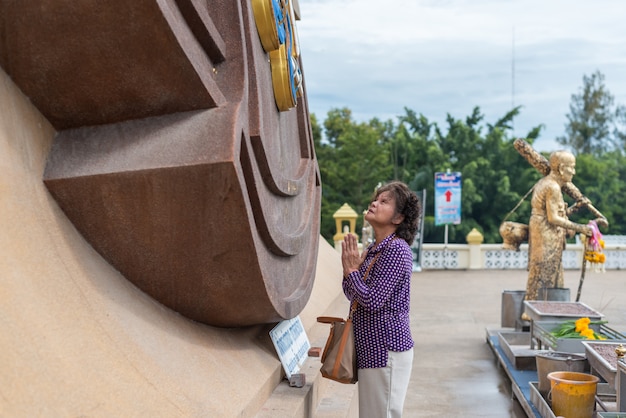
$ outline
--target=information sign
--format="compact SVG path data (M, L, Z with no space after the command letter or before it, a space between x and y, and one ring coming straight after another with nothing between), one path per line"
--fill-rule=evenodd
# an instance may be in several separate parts
M460 224L461 220L461 172L439 172L435 174L435 225L454 224Z
M287 379L290 379L292 374L297 374L308 355L308 352L311 346L299 316L292 319L282 321L275 326L270 332L270 336L286 374Z

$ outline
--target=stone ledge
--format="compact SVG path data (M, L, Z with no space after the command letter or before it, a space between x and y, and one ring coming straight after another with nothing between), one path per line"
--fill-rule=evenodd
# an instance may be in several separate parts
M306 382L304 386L300 388L290 386L286 377L281 381L260 409L254 418L358 418L358 407L357 386L350 384L342 384L322 377L320 372L321 362L321 357L307 357L300 371L305 374ZM314 323L307 331L311 346L323 349L331 326L324 324ZM345 316L349 308L346 298L342 294L337 296L327 309L319 315L336 316Z
M306 384L301 388L291 387L286 378L277 386L270 397L258 412L255 418L358 418L358 409L357 386L339 383L323 378L319 371L321 364L320 359L316 357L308 357L300 371L306 375Z

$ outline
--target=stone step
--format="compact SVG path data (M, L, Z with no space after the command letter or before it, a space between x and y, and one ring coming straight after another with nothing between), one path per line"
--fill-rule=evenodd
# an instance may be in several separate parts
M350 384L342 384L322 377L319 371L321 366L320 357L308 357L299 372L305 375L306 383L302 388L291 387L287 379L283 379L274 390L255 416L255 418L358 418L358 407L357 386ZM307 332L311 346L323 348L330 330L330 326L325 324L315 324ZM347 312L345 297L341 295L330 305L328 310L320 315L337 316L344 316Z
M291 387L286 379L277 386L255 417L260 418L358 418L358 405L356 385L342 384L323 378L319 372L320 364L319 358L309 357L305 362L300 372L306 375L306 384L301 388Z
M323 395L319 397L316 411L314 415L315 418L358 418L358 403L357 386L343 384L326 379L319 377L326 382L326 390L323 391Z

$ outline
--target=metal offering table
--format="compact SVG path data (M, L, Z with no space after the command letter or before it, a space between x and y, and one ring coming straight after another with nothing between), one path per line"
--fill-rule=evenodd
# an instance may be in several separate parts
M604 315L596 310L581 302L542 301L524 301L525 307L525 312L533 321L552 321L576 319L586 317L593 321L602 320Z
M497 332L499 345L505 355L515 369L520 370L536 370L536 354L545 352L545 350L530 350L530 344L531 336L529 332Z
M585 348L583 344L586 341L593 341L584 339L572 338L557 338L551 333L559 328L563 321L533 321L532 332L532 340L531 345L536 342L539 348L545 347L559 352L576 353L585 353ZM593 328L595 332L606 336L607 340L626 340L626 336L613 329L603 324L591 324L589 328Z
M499 364L503 369L511 383L512 395L517 399L529 418L556 418L551 409L549 400L545 399L539 391L538 387L539 386L537 370L523 370L517 369L513 363L509 360L509 355L501 344L506 340L516 342L518 337L512 337L507 334L507 330L491 330L487 329L487 342L492 350ZM600 382L597 386L597 394L596 399L598 412L609 409L614 410L608 402L614 402L616 397L614 389L610 388L607 383ZM622 386L626 392L626 365L624 365L621 375L618 374L618 383L621 376L622 379ZM622 408L626 408L626 404L622 403ZM622 360L619 365L623 365Z
M561 322L567 320L575 320L580 318L587 317L593 321L597 321L602 320L603 314L581 302L545 301L534 301L524 301L526 315L530 318L531 349L535 349L535 342L539 343L540 348L543 341L536 337L535 324L536 321L547 322ZM584 349L581 345L578 352L584 352Z
M616 386L617 398L617 410L621 412L626 412L626 364L622 358L617 363L617 382Z
M592 370L598 373L612 388L616 389L616 379L618 360L616 350L619 346L626 347L626 338L619 341L598 341L588 340L582 341L588 361Z

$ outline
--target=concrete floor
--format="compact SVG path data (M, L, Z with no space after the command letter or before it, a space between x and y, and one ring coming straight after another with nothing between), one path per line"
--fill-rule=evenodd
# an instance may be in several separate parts
M499 270L461 271L447 270L415 272L412 287L412 310L411 315L413 336L416 342L414 363L410 386L405 405L404 417L526 417L525 413L515 398L511 394L511 383L500 368L486 340L486 328L500 328L502 290L524 290L526 283L526 270ZM609 326L619 332L626 333L626 273L620 270L603 273L587 272L582 289L580 301L604 314ZM580 271L566 271L565 284L575 301L580 277Z

